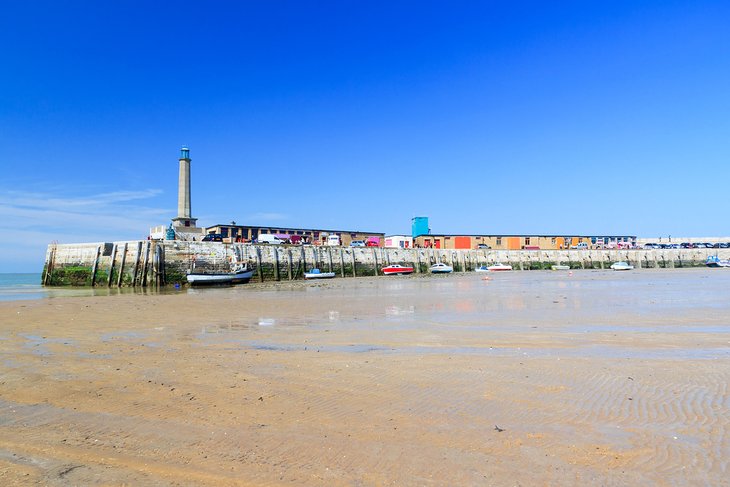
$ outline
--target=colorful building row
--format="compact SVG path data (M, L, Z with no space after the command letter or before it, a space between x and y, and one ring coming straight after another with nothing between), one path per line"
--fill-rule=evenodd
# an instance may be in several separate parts
M424 248L457 249L476 249L481 248L503 250L554 250L576 248L596 249L603 248L635 248L637 236L584 236L530 235L462 235L429 234L413 237L413 246Z

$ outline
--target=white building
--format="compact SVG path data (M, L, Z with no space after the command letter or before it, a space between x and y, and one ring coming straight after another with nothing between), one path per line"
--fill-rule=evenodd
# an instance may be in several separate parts
M413 248L413 239L411 236L397 235L385 236L385 242L384 247L389 248Z

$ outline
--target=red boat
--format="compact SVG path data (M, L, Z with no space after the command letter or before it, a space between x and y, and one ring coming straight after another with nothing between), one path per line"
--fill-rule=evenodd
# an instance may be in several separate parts
M386 275L395 275L410 274L414 272L414 267L407 267L397 264L393 264L395 265L390 265L382 268L383 273Z

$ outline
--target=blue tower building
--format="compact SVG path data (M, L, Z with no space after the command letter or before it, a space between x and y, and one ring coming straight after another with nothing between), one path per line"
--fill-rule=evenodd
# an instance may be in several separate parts
M412 237L414 238L421 235L426 235L430 234L430 230L428 221L428 217L412 217Z

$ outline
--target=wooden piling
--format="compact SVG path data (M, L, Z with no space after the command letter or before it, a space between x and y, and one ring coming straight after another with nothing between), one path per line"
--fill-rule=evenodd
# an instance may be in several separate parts
M121 287L122 280L124 271L124 267L126 259L128 244L129 243L125 242L123 248L120 265L119 269L119 273L117 281L117 287Z
M163 248L162 244L158 242L154 245L153 256L152 268L154 275L154 284L156 288L162 285L162 279L163 257Z
M331 252L331 247L328 247L327 249L328 263L328 272L332 272L333 264Z
M416 259L415 264L416 264L415 269L416 267L416 273L421 273L421 269L420 250L418 249L414 249L416 255Z
M279 264L278 247L276 246L272 246L273 257L274 269L274 278L276 281L280 281Z
M291 248L287 250L288 263L287 267L288 273L288 280L292 281L292 258L293 260Z
M141 241L138 241L134 267L133 274L132 284L133 286L137 286L137 282L138 270L139 262L141 257L142 243Z
M50 248L48 256L48 260L46 264L45 274L42 281L43 285L49 285L52 280L52 272L55 258L56 248L54 243Z
M107 287L111 287L113 273L115 261L117 250L117 245L118 244L114 243L112 250L110 266L109 268L108 275Z
M376 277L379 273L378 268L378 263L377 252L375 248L373 246L372 250L372 254L374 262L374 274Z
M355 248L352 248L351 251L352 269L352 273L353 277L357 277L356 270L356 263L355 252Z
M101 250L101 246L97 246L96 253L92 268L91 282L91 286L93 287L95 286L95 282L98 264L98 262Z
M255 248L256 254L257 272L259 279L260 283L264 281L263 275L262 262L260 249L257 245Z
M340 269L341 277L345 278L344 259L344 251L342 247L339 248L340 264Z
M145 248L145 255L141 278L141 283L143 287L147 287L147 279L148 269L150 250L151 245L148 239Z

